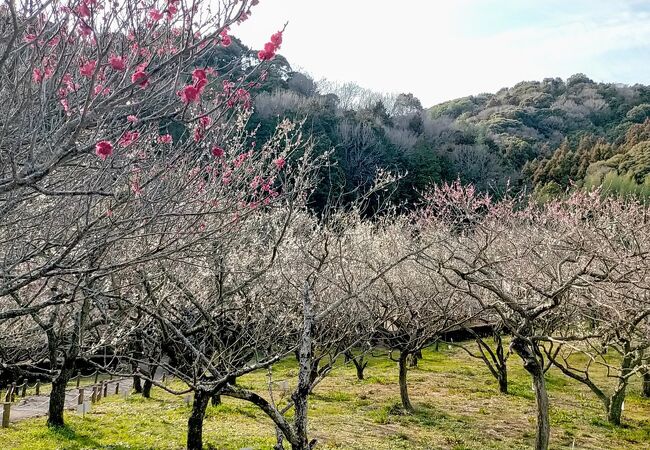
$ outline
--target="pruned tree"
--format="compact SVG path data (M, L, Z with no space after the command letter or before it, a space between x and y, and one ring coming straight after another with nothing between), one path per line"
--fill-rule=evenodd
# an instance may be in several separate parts
M580 251L593 259L589 275L593 281L587 286L567 298L571 320L558 330L543 348L550 361L567 376L586 385L602 402L608 421L615 425L620 425L627 388L633 378L647 370L645 355L650 345L650 302L647 295L649 274L647 256L649 243L645 206L632 199L601 198L596 195L575 194L559 207L564 209L570 206L579 215L581 234ZM607 375L605 381L594 379L593 374L595 368L604 368Z

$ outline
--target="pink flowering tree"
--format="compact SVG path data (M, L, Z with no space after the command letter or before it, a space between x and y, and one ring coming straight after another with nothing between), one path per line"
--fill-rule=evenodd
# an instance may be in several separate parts
M79 246L85 233L64 234L57 230L49 230L49 241L36 243L36 248L48 247L47 255L38 250L24 251L25 241L32 241L41 223L49 221L69 198L83 198L91 203L115 196L114 181L128 177L135 179L131 187L136 191L157 173L147 168L176 162L180 156L211 157L211 149L222 145L216 138L227 135L224 125L236 115L236 109L250 107L249 83L260 81L261 65L247 63L248 71L234 80L229 76L233 68L196 66L200 58L220 47L230 45L229 27L247 19L256 0L222 0L217 2L169 0L139 2L128 0L107 4L94 0L75 0L68 2L32 2L18 6L10 2L0 8L2 42L0 46L0 96L4 110L0 147L0 228L5 236L12 236L11 242L2 242L3 277L0 283L0 296L21 288L41 277L70 269L64 260ZM274 35L263 59L269 60L282 42L280 31ZM192 138L181 140L168 131L168 123L176 124ZM158 147L148 152L135 151L135 143ZM30 213L41 217L41 221L33 221Z
M257 63L240 61L227 67L210 67L198 64L202 56L230 44L229 28L248 18L257 0L189 1L185 0L119 1L108 4L95 0L74 0L67 2L40 1L17 4L10 1L0 6L0 93L4 113L0 121L0 285L1 325L26 329L41 329L41 338L29 341L39 358L29 360L35 365L46 360L53 383L48 424L63 425L64 390L80 358L104 346L102 339L89 342L108 322L109 292L116 289L115 274L133 266L173 257L180 249L211 236L216 222L204 218L217 215L233 221L258 207L269 204L282 195L277 181L287 169L291 124L283 123L273 141L258 146L244 128L250 105L249 85L262 80L265 61L271 59L281 44L282 32L276 33ZM2 361L3 367L25 371L24 354L15 354L17 359ZM245 74L232 77L232 67L246 68Z

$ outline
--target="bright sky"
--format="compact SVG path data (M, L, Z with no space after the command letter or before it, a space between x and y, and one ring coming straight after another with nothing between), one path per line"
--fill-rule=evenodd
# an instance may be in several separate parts
M364 87L383 92L413 92L426 106L462 96L495 91L523 80L540 80L546 77L566 77L581 71L597 81L650 84L650 0L399 0L261 0L250 20L231 32L253 48L261 48L272 32L289 22L281 52L294 68L311 74L314 78L356 82Z

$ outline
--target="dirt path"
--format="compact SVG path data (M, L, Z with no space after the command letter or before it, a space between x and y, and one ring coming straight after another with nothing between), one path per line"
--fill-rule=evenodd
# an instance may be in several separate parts
M49 399L48 395L37 395L24 397L11 406L10 421L12 423L26 419L44 416L48 414ZM132 378L107 381L108 385L107 396L115 396L115 384L119 382L119 393L129 392L132 387ZM65 407L68 411L77 409L79 392L78 388L73 388L66 391ZM90 400L92 393L92 387L86 386L84 394L86 402Z

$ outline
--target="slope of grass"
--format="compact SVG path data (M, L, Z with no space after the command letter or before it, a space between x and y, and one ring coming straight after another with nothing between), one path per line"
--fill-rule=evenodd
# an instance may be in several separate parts
M480 362L469 358L462 350L446 348L438 352L426 351L419 367L409 371L409 388L416 413L406 415L400 407L396 364L385 357L373 359L366 370L367 380L357 381L353 367L339 367L318 388L310 400L310 430L322 449L424 450L429 449L529 449L533 441L535 409L530 380L514 355L510 360L511 395L502 395L497 392L497 385ZM157 389L149 400L133 395L126 400L115 396L105 399L83 418L73 413L66 414L68 426L61 430L48 430L42 418L22 422L0 432L0 448L34 450L68 449L72 450L91 449L120 450L183 449L186 423L190 408L181 397L174 397ZM612 427L605 420L601 405L585 387L552 370L547 375L552 407L552 449L626 449L641 450L650 448L650 400L639 397L640 379L635 379L625 406L623 427ZM204 431L205 446L210 449L270 449L275 441L273 423L255 406L225 397L222 405L208 408ZM287 381L290 387L295 386L296 369L293 361L284 361L273 368L273 381ZM267 392L268 374L264 371L241 378L240 385L256 389L262 395ZM278 392L276 400L282 401Z

